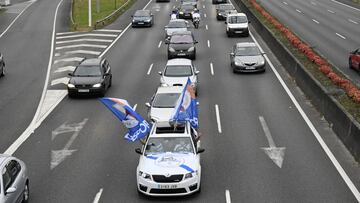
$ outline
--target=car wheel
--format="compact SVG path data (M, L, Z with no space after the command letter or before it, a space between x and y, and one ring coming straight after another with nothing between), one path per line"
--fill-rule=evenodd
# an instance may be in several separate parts
M22 203L26 203L30 200L29 199L30 194L29 196L30 192L29 187L29 183L27 182L24 189L23 194L23 198Z

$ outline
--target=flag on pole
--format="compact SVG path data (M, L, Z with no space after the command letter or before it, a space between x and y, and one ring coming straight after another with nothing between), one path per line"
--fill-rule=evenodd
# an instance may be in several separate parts
M126 100L115 98L104 97L99 100L120 120L125 126L128 130L124 137L126 139L133 142L146 136L150 131L151 127L149 123L145 120L137 113L136 113Z

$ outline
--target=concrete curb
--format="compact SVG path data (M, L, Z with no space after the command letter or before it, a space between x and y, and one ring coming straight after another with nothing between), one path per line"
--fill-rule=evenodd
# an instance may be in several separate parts
M247 7L241 0L235 0L235 2L240 8L242 12L246 13L253 26L268 45L274 52L275 55L288 72L295 80L297 84L307 96L320 113L322 113L325 119L330 123L333 130L342 141L348 149L359 162L360 158L360 125L339 103L303 66L289 50L279 41L275 37L259 20Z

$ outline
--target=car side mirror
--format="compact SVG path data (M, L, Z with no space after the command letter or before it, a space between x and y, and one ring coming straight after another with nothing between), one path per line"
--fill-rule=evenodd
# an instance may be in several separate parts
M162 75L162 72L160 71L157 73L160 75Z
M73 73L68 73L69 76L73 76Z
M197 44L198 42L199 41L194 41L194 44Z
M11 187L6 190L6 194L10 194L16 192L16 188L15 187Z
M199 154L204 152L206 150L202 148L198 148L197 153Z
M236 55L232 52L231 54L230 52L230 56L233 57Z
M196 76L197 75L201 72L197 70L198 71L195 71Z
M170 42L170 40L169 39L165 39L164 43L167 44L171 43Z
M148 102L144 104L146 105L145 106L149 108L151 107L150 103Z
M142 155L142 150L140 148L136 148L135 151L137 153L141 155Z

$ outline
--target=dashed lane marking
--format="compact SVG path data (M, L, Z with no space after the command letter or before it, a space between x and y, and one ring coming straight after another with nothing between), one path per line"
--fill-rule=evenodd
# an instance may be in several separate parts
M298 9L295 10L299 13L302 13L302 11Z
M148 75L152 74L151 73L151 71L153 67L153 63L152 63L149 68L147 74Z
M358 24L359 23L351 19L348 19L348 21L354 23L354 24Z
M93 203L98 203L101 197L103 190L103 189L102 187L96 195L94 199Z
M160 41L158 45L158 48L160 48L162 43L162 41Z
M345 40L347 38L342 35L338 33L336 33L336 35Z
M207 40L207 45L209 49L210 47L210 42L211 41Z
M230 191L228 190L226 190L225 193L226 203L231 203Z
M108 46L104 45L90 44L79 44L75 45L71 45L65 46L56 47L55 49L57 50L68 49L73 48L84 47L99 48L105 48Z
M214 75L214 72L213 63L210 63L210 69L211 75Z
M206 30L208 30L208 25L205 26Z
M331 10L327 10L328 12L334 14L335 12Z
M217 121L218 131L221 135L222 132L221 123L219 109L218 105L216 103L215 107L216 119Z
M204 17L205 19L207 16L205 12Z
M288 5L288 3L287 2L283 2L283 4Z
M319 24L319 21L318 21L314 19L312 19L312 21L318 24Z

